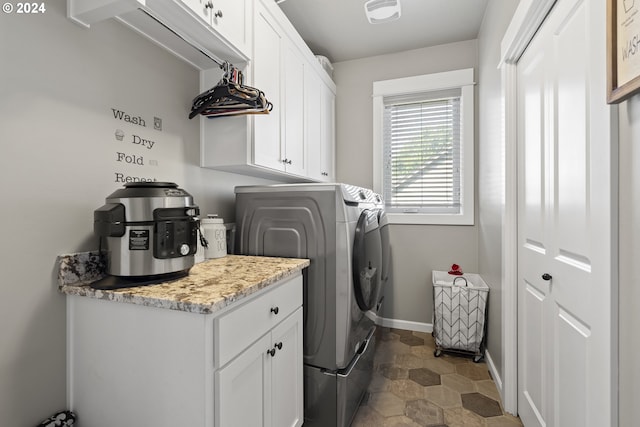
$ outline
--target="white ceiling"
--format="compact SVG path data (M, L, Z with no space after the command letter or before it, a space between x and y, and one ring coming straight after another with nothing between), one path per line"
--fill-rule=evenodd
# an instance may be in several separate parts
M386 24L369 24L364 11L365 0L286 0L278 4L314 53L326 56L333 62L337 62L473 39L477 37L488 0L400 0L402 9L400 19Z

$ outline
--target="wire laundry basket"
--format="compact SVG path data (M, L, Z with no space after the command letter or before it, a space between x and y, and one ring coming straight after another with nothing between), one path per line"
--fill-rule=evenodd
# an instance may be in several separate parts
M434 303L434 324L433 331L436 347L434 354L437 358L444 351L462 352L474 356L474 361L479 362L484 355L485 343L485 335L487 326L488 312L487 308L489 288L478 274L466 274L458 276L453 276L443 271L432 271Z

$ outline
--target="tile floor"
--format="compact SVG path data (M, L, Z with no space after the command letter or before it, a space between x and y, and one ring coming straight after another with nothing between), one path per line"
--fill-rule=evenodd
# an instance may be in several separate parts
M503 412L497 390L484 361L475 364L471 358L444 353L438 358L434 358L434 342L431 334L386 328L381 328L378 338L378 347L375 355L373 379L369 388L369 394L362 403L351 426L354 427L517 427L522 425L519 419Z

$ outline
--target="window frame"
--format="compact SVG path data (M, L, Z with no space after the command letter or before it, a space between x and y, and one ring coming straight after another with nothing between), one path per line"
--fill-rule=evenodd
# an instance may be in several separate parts
M475 136L474 69L470 68L439 73L430 74L373 82L373 180L374 190L380 194L384 194L383 187L384 164L383 160L384 144L383 137L384 115L384 98L401 95L452 89L461 89L461 112L462 116L461 131L462 168L461 173L461 213L387 213L387 217L390 223L401 224L450 225L475 225Z

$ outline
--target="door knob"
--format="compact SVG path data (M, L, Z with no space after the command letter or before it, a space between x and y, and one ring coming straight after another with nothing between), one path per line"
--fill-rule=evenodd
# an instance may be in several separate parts
M542 279L546 281L550 281L552 278L551 274L545 273L542 275Z

